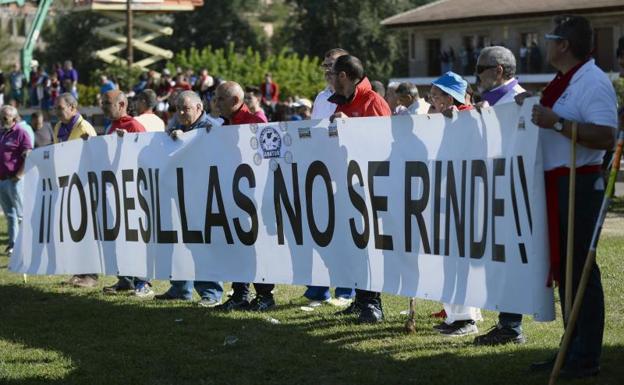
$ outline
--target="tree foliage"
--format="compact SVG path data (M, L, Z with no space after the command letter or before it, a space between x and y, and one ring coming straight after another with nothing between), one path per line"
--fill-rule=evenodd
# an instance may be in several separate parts
M263 57L260 52L249 47L240 54L232 43L225 48L214 49L210 47L200 49L192 48L177 55L171 64L172 71L177 66L184 68L192 68L196 70L207 68L212 75L223 79L236 81L243 86L259 86L263 80L265 72L271 72L274 81L279 84L282 97L297 96L311 98L324 87L324 80L323 75L319 68L319 62L317 58L311 58L306 55L301 56L284 50L276 54L270 54Z
M162 46L175 52L185 49L196 48L201 48L209 46L216 48L225 48L231 43L238 47L251 47L256 50L264 51L267 46L267 39L262 31L252 26L244 14L259 8L259 0L209 0L203 6L192 12L179 12L174 14L171 25L174 30L173 35L159 40Z
M390 76L405 75L407 56L404 32L388 29L379 24L384 19L432 0L286 0L292 7L292 16L285 25L275 36L274 45L291 46L295 52L320 57L329 49L339 47L346 49L362 60L368 75L374 79L387 80Z

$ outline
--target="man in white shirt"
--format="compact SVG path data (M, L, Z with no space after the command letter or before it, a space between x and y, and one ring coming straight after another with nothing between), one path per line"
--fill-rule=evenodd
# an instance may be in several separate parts
M136 108L139 115L133 118L136 120L144 127L147 132L165 132L165 125L162 119L155 114L154 111L158 103L156 93L150 89L145 89L136 96Z
M539 104L533 107L532 122L540 128L546 186L552 279L559 282L559 298L564 298L566 284L565 277L565 265L567 226L569 167L576 167L575 230L574 234L572 291L576 294L578 285L591 243L593 231L598 217L605 189L601 166L605 150L612 150L615 144L615 133L618 125L616 96L612 83L591 57L593 42L593 29L588 20L581 16L566 15L555 18L555 26L552 33L546 35L548 61L559 72L544 90ZM598 375L605 319L604 297L598 264L594 263L591 271L570 345L560 376L566 378L579 378ZM576 165L569 165L572 127L577 122ZM554 363L553 359L531 365L533 370L551 370ZM564 314L570 309L563 309L564 302L560 301Z
M323 69L325 78L327 84L326 88L317 95L312 107L311 119L326 119L331 117L335 112L337 105L328 101L328 98L334 94L334 90L331 84L331 73L334 63L338 57L350 54L346 50L339 48L335 48L326 52L321 67ZM346 306L350 304L356 292L351 288L335 288L335 299L332 299L329 287L309 286L303 296L312 301L309 306L317 306L324 302L328 302L337 306Z
M313 104L311 119L326 119L333 115L337 106L333 103L329 102L327 99L335 93L331 85L330 77L333 64L338 57L349 54L346 50L339 48L335 48L326 52L321 66L324 72L325 79L327 84L326 88L317 95Z

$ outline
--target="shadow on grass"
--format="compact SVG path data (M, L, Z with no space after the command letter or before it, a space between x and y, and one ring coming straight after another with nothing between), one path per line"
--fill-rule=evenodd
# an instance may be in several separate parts
M25 373L11 374L14 379L0 378L2 385L62 384L374 384L546 384L548 374L530 374L526 369L530 362L547 357L552 351L524 347L512 350L471 348L467 339L450 341L458 352L450 353L439 347L449 343L442 339L419 341L428 337L410 336L401 341L384 342L401 333L396 324L390 322L374 326L349 326L342 318L330 317L305 321L296 317L290 322L274 325L264 319L271 314L254 316L215 313L199 308L176 304L165 305L128 299L112 301L105 299L98 293L83 295L43 292L32 286L9 285L0 287L0 338L6 341L57 353L70 362L70 370L56 375L59 379L53 380L31 367ZM606 368L600 378L584 383L597 384L618 384L624 375L621 363L624 356L622 347L605 348L603 364ZM11 364L27 365L34 363L47 373L51 369L41 365L52 360L45 358L18 358L8 358ZM234 345L223 345L227 336L236 336L238 340ZM413 351L429 349L429 353L414 357ZM363 344L363 348L354 349L353 344Z

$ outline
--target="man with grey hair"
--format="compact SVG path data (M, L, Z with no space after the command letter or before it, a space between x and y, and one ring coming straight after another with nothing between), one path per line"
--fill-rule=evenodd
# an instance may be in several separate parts
M526 92L518 83L517 79L514 78L516 70L516 61L512 51L499 45L483 48L478 58L475 74L477 78L477 84L481 92L483 100L483 106L491 106L514 102L516 95ZM520 344L525 343L525 338L522 332L522 314L500 313L498 324L485 334L475 338L474 343L478 345L498 345L510 343Z
M102 109L106 118L111 120L111 124L107 132L109 134L116 132L121 136L125 132L137 133L146 131L144 126L127 113L128 105L128 100L125 94L119 90L109 90L102 97Z
M512 52L507 48L500 46L490 46L482 49L477 61L475 72L478 87L481 93L483 101L490 106L513 102L515 95L525 92L524 88L520 86L515 78L516 68L516 60Z
M0 205L7 219L8 225L8 244L5 251L10 255L13 249L17 236L19 225L22 219L22 210L23 186L21 179L24 169L25 159L33 146L28 134L18 124L19 115L17 110L14 106L5 105L0 110L1 127L0 136L0 154L2 161L0 164Z
M136 108L139 115L134 117L145 129L148 132L165 132L165 124L162 119L155 114L154 111L158 103L156 93L150 89L145 89L138 94L135 99L136 101Z
M210 128L216 124L208 118L208 114L204 111L202 101L198 94L192 91L182 91L178 95L172 102L176 108L176 125L168 132L172 139L176 140L185 133L196 129L210 130ZM220 304L223 290L221 282L203 281L186 281L170 280L171 287L165 292L155 296L155 300L178 300L191 301L193 287L201 297L199 305L203 307L214 307Z
M398 85L395 90L397 101L397 106L393 112L393 115L402 115L427 114L431 105L419 97L417 86L409 82L403 82Z

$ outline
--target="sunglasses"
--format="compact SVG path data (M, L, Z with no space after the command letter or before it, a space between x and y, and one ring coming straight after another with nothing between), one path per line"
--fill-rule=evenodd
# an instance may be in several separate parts
M480 74L489 69L495 68L499 66L497 65L477 65L476 68L476 74Z

